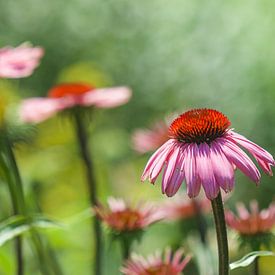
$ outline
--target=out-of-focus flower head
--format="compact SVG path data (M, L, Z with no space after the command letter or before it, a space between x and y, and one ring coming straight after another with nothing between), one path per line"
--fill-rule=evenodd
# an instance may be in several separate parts
M146 228L150 225L162 219L163 217L161 212L159 212L157 208L150 204L139 203L134 207L129 205L122 199L118 199L111 197L108 200L108 208L101 205L94 207L95 212L98 217L112 230L119 233L122 232L130 232L142 230Z
M24 122L35 123L41 122L53 116L57 113L64 110L77 107L113 108L124 104L128 102L131 96L131 90L127 87L123 87L103 88L97 89L88 84L80 83L66 83L55 86L48 92L48 97L44 98L32 98L24 100L20 108L20 117Z
M166 220L170 220L172 221L186 219L196 217L197 215L209 213L211 210L211 204L209 200L205 198L191 199L187 198L185 199L177 197L173 200L168 200L164 205L160 207L160 210L163 211L163 215L164 215Z
M169 139L169 129L168 125L164 122L160 121L154 124L151 129L139 129L135 130L132 136L132 144L135 151L141 154L147 153L152 151L156 149Z
M193 109L182 114L171 123L170 130L170 139L166 142L152 155L147 164L140 180L144 181L148 178L151 183L154 183L164 167L162 179L162 192L169 196L175 195L184 180L186 183L188 197L196 197L199 193L202 186L208 199L212 200L217 197L221 188L226 192L232 191L234 184L234 169L238 168L248 177L258 185L261 176L258 169L252 161L241 148L241 146L248 150L258 163L265 173L272 175L271 166L275 166L275 163L272 155L262 148L229 128L231 124L227 117L220 112L212 109Z
M14 48L9 46L0 49L0 78L21 78L30 76L33 72L35 68L39 65L41 59L44 54L43 48L39 47L32 47L29 43L24 43L19 46Z
M273 239L274 242L274 237L272 234L272 230L275 224L275 204L271 203L269 207L260 211L257 201L254 200L250 202L250 211L245 207L243 203L238 203L236 206L237 212L236 216L231 210L226 210L225 214L226 222L229 227L233 229L239 233L243 242L247 242L251 244L251 246L256 245L255 249L259 249L261 243L265 244L268 246L270 241Z
M132 255L130 259L126 261L121 271L124 275L180 275L188 263L191 259L191 256L183 257L183 249L178 249L173 256L171 249L167 249L163 256L158 252L150 256L146 259L143 257L136 254Z

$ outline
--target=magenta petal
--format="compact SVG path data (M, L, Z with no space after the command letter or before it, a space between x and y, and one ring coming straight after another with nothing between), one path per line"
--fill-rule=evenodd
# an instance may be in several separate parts
M219 187L217 183L215 178L211 160L210 155L210 148L208 144L204 143L201 143L203 144L198 145L198 152L196 156L197 173L198 173L200 179L206 194L207 198L211 200L212 199L216 198L219 192Z
M110 108L119 106L124 104L128 102L132 94L131 90L127 87L116 87L114 88L109 88L97 89L85 94L82 99L82 105L86 106L90 106L94 105L99 108Z
M255 165L242 149L237 146L236 144L225 138L220 138L218 142L225 155L228 159L231 162L235 164L237 168L238 168L247 176L253 181L257 183L259 182L260 178L260 174L256 166Z
M62 109L61 101L58 99L36 98L34 98L30 99L25 99L20 107L19 112L20 119L25 122L33 123L37 123L45 120L51 117L57 113L58 111Z
M195 197L199 194L200 190L201 184L198 178L197 174L196 161L195 157L198 149L196 144L189 144L186 148L186 157L184 163L184 171L187 189L187 193L189 197Z

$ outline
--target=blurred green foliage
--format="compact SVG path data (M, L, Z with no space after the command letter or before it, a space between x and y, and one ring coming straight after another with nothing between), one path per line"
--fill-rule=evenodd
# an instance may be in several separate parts
M271 152L275 152L274 104L275 100L275 20L274 16L275 2L270 0L240 1L222 2L218 1L146 0L135 1L123 0L80 0L76 1L54 0L0 0L0 47L7 45L15 46L25 41L45 47L45 55L40 66L30 78L0 82L1 107L4 92L17 97L45 96L50 87L60 81L87 81L97 86L114 85L129 85L134 89L133 98L127 105L111 110L97 112L91 126L91 149L95 164L101 200L104 201L110 195L125 197L135 201L164 199L160 192L160 185L139 184L140 173L149 155L141 157L132 152L130 139L132 131L137 127L145 127L172 112L182 112L193 107L207 107L219 109L230 118L235 129ZM20 145L17 150L20 166L24 179L26 192L30 194L34 190L43 212L61 219L77 214L88 207L87 195L82 166L72 127L68 120L58 117L45 122L38 126L37 135L28 145ZM91 257L87 243L91 242L89 221L83 221L73 226L66 234L58 232L49 233L51 243L56 249L67 274L89 274ZM255 197L263 207L274 199L275 186L272 179L264 175L260 186L256 187L244 176L237 172L236 187L227 204L232 206L238 199L246 202ZM171 236L166 234L167 225L155 225L137 249L148 253L169 244ZM11 274L12 249L8 245L0 249L0 274ZM5 187L1 183L1 218L5 217L10 210ZM268 259L261 259L262 274L273 274ZM116 255L111 259L119 266L119 249L111 246ZM117 274L108 262L111 269L108 274ZM239 270L231 274L246 274Z

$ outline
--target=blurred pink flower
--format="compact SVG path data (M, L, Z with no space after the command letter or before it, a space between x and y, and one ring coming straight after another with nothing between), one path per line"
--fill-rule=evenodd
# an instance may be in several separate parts
M162 219L162 215L156 208L151 205L147 204L140 204L135 207L132 207L126 204L124 200L120 199L116 199L111 196L108 200L108 208L100 205L94 207L95 213L109 228L119 232L131 231L143 229L156 222Z
M160 146L169 139L169 128L166 123L165 123L161 121L161 122L156 123L151 129L136 129L132 136L132 141L133 147L138 153L143 154L154 150Z
M40 47L33 47L25 43L15 48L8 46L0 49L0 78L21 78L30 76L35 68L39 65L41 57L44 55L44 50Z
M24 100L20 108L20 117L25 122L34 123L38 123L51 117L60 111L77 106L87 107L94 106L97 108L112 108L127 103L131 96L131 90L126 87L103 88L97 89L89 85L78 83L68 83L66 84L61 84L54 87L50 90L47 98L32 98Z
M160 206L160 211L163 211L163 214L166 220L179 220L188 218L197 217L198 214L205 213L209 213L211 210L211 204L209 200L205 198L203 199L181 199L177 198L176 200L170 200L161 207Z
M182 249L177 250L173 256L170 248L165 251L164 257L158 252L153 255L151 255L146 259L143 257L135 254L131 256L131 259L127 260L124 266L121 270L122 274L129 275L180 275L183 270L190 260L192 258L189 255L184 258Z
M194 109L184 113L172 122L170 129L170 139L166 142L152 155L147 164L140 180L144 181L148 178L151 183L155 183L158 176L164 167L164 171L162 179L162 192L172 197L178 190L185 179L187 187L187 194L191 197L195 197L199 194L202 184L207 198L211 200L217 197L221 188L226 192L232 191L234 184L234 169L238 168L253 181L258 184L260 180L260 172L252 161L240 147L241 146L248 150L258 163L265 173L272 175L271 167L275 164L273 156L256 144L242 136L229 129L230 123L226 116L216 110L208 109Z
M235 216L232 212L228 210L225 212L225 216L228 226L237 231L243 235L255 235L261 233L267 233L271 231L275 224L275 204L273 203L266 209L259 211L259 209L257 201L252 201L250 204L250 212L246 209L243 203L238 203L236 207L237 208L238 216Z

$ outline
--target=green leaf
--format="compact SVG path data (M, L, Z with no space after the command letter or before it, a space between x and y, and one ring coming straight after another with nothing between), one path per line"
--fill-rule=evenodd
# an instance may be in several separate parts
M4 221L0 223L0 247L8 241L26 232L27 232L33 228L60 228L64 227L61 223L52 220L48 218L41 215L37 215L29 217L19 216L13 216Z
M246 255L242 258L241 259L230 264L230 269L233 270L240 267L245 267L251 264L257 257L264 256L275 256L275 252L274 254L272 251L254 251Z

